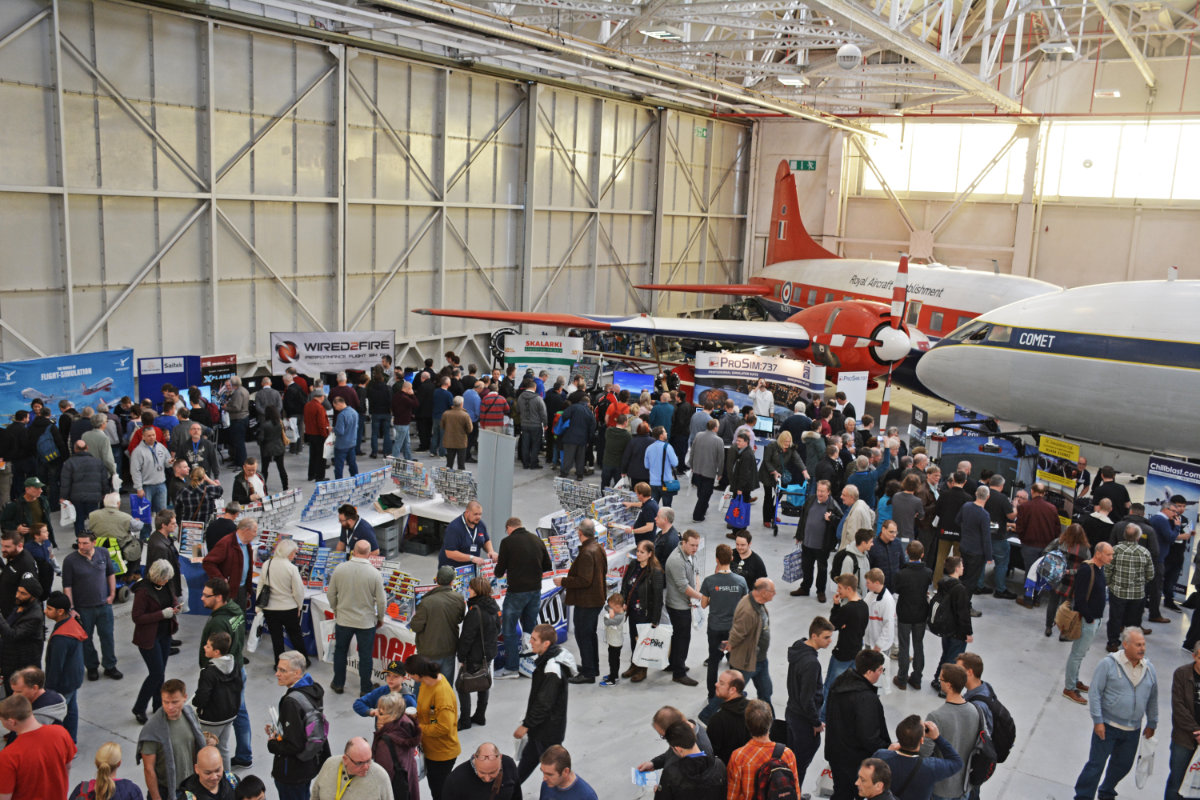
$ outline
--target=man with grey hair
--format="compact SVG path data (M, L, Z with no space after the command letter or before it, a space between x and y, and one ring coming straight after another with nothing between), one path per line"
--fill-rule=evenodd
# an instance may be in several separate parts
M458 470L465 470L470 441L470 436L475 427L468 412L463 408L464 400L462 396L453 396L450 401L450 407L441 414L437 423L441 432L441 445L445 451L447 469L454 468L456 460Z
M198 422L189 422L187 426L187 436L174 450L174 455L177 460L184 459L190 468L203 467L209 478L218 479L220 472L220 461L215 446L204 435L204 427Z
M335 568L327 593L328 600L335 617L334 675L330 685L331 690L340 695L344 690L347 659L351 639L355 639L357 644L360 685L360 694L366 694L374 688L372 677L372 654L375 630L383 620L387 603L381 573L369 561L371 549L368 540L358 540L354 545L350 559Z
M692 605L700 603L702 597L697 588L695 556L700 544L700 534L694 530L685 531L679 543L668 556L664 564L665 578L664 598L668 617L672 626L669 668L673 674L673 681L686 686L695 686L699 683L687 674L688 668L686 662L691 639ZM671 509L660 509L660 514Z
M94 413L90 419L90 430L84 432L80 438L86 443L88 451L99 459L105 467L110 480L117 470L112 453L111 442L106 432L108 424L108 415L101 413ZM84 409L90 410L90 407Z
M600 613L606 603L606 576L608 569L607 558L604 549L595 538L595 522L585 518L578 527L581 544L577 557L572 563L566 576L554 579L554 584L564 588L564 603L574 607L572 624L579 653L579 672L567 680L571 683L594 683L599 675L598 625Z
M675 513L673 508L663 506L657 511L654 522L655 528L653 541L655 556L664 568L667 560L677 548L681 537L674 525Z
M250 399L248 391L244 388L240 377L235 375L228 380L231 388L223 408L229 416L229 451L231 462L235 468L240 469L246 458L246 440L248 428L249 406Z
M1141 526L1131 522L1124 526L1123 540L1114 547L1113 560L1103 568L1109 592L1108 652L1116 652L1119 648L1118 639L1121 629L1133 626L1140 628L1144 606L1146 585L1154 579L1155 567L1149 551L1138 543L1141 535Z
M209 552L203 559L203 567L209 578L220 577L227 581L231 589L231 597L242 609L247 607L249 594L252 590L253 566L253 545L258 535L258 524L256 520L246 517L238 521L234 532L223 537Z
M1088 706L1093 725L1089 756L1075 784L1075 799L1090 800L1098 795L1103 798L1116 798L1117 785L1132 767L1137 754L1139 733L1148 740L1152 738L1158 723L1158 692L1156 671L1145 655L1145 637L1139 626L1123 628L1120 634L1120 648L1101 660L1094 671L1090 689Z
M852 484L846 484L842 489L840 497L843 506L846 510L841 527L840 549L849 549L854 547L856 531L866 528L874 531L875 513L867 503L862 499L858 488Z
M330 756L322 766L312 785L311 800L393 800L391 778L384 768L373 761L371 745L362 737L354 737L348 741L342 756Z
M324 691L305 671L306 660L304 655L292 649L279 655L275 672L277 683L287 689L278 706L278 726L267 724L268 750L274 757L272 773L280 800L309 800L311 782L321 769L322 763L330 754L328 742L324 742L320 751L314 755L305 754L308 740L305 719L310 708L322 712Z
M987 561L992 560L996 540L991 535L991 522L985 506L990 494L988 486L977 486L973 501L963 505L956 515L955 523L961 535L959 546L963 558L964 572L962 583L970 593L979 585ZM972 616L980 616L981 613L972 608Z
M1007 589L1007 578L1010 560L1011 545L1008 540L1010 530L1014 530L1017 512L1011 501L1005 492L1005 478L1000 475L993 475L988 480L989 496L984 506L989 515L991 524L992 550L994 561L994 580L995 596L1000 599L1016 600L1017 595ZM976 588L971 583L967 582L968 589ZM978 585L982 586L982 575Z
M1113 559L1113 547L1107 542L1099 542L1096 547L1092 557L1081 564L1073 580L1071 599L1071 608L1082 616L1080 637L1072 643L1066 666L1064 697L1082 705L1087 703L1080 693L1087 693L1090 687L1079 680L1079 673L1081 662L1088 651L1102 620L1105 608L1106 584L1104 569Z

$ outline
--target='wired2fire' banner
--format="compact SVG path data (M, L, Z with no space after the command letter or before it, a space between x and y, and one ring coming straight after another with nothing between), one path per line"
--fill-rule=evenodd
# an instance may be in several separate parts
M382 355L393 357L395 352L395 331L356 331L352 332L271 332L272 374L281 374L289 367L295 367L299 373L314 376L351 370L369 372L372 367L381 363Z

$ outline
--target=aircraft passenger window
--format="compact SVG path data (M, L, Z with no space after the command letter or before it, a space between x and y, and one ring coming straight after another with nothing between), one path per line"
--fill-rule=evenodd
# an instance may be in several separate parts
M834 294L831 292L827 292L825 295L825 302L832 302L834 299Z
M941 331L943 322L943 316L942 312L932 312L930 320L930 329L934 331Z
M843 295L843 300L846 301L850 301L854 299L851 295Z
M1005 343L1009 342L1011 338L1012 328L1008 326L993 326L987 334L987 342Z
M922 301L914 301L910 303L906 320L907 324L912 325L917 325L923 305Z
M817 290L813 289L808 292L808 301L807 305L810 306L816 305L817 301Z

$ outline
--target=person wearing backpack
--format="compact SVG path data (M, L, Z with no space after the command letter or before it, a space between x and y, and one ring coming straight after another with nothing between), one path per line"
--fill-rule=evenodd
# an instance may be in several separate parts
M981 710L963 697L967 678L966 670L957 664L943 664L939 674L941 688L946 696L945 703L927 716L927 721L933 723L965 764L969 764L980 739L980 733L986 733L986 722ZM965 766L933 785L931 799L936 800L956 800L965 796ZM934 751L930 741L922 752L928 756Z
M278 709L278 726L267 724L268 750L274 757L272 774L280 800L309 800L311 783L319 772L323 763L331 755L328 740L328 724L323 713L324 689L305 673L305 656L294 649L281 654L276 665L276 676L278 684L287 688L285 695L280 699Z
M980 678L983 672L983 660L979 655L968 651L959 656L955 662L967 672L967 689L963 694L964 699L975 704L983 712L985 724L995 750L997 763L1004 763L1013 749L1016 737L1016 729L1015 722L1010 712L997 698L994 688ZM978 800L979 786L974 785L971 792L972 800Z
M735 750L730 758L727 771L727 800L782 800L787 797L796 800L800 797L798 772L794 754L786 746L772 741L769 736L775 713L765 701L755 700L747 703L745 714L746 726L751 738L747 744Z
M874 535L872 529L864 528L855 532L853 539L855 544L851 547L846 547L836 552L831 561L831 575L834 579L843 574L852 574L858 582L858 593L865 596L869 591L866 584L866 574L871 568L868 553L872 546Z
M942 637L942 653L938 668L934 675L931 687L941 692L939 673L943 666L954 663L955 658L966 650L967 643L974 642L970 603L970 592L961 580L963 573L963 558L950 556L945 559L944 571L947 576L943 578L931 603L930 618L930 632Z
M948 740L942 735L936 724L930 721L922 721L919 715L913 714L902 720L896 727L897 743L889 748L877 750L873 757L884 762L891 770L892 777L891 790L897 800L930 800L934 783L961 771L964 762Z

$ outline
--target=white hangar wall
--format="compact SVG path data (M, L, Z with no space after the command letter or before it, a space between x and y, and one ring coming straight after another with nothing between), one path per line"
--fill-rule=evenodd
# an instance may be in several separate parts
M770 119L758 121L750 272L763 266L773 177L780 159L816 160L816 170L795 172L805 226L827 247L847 256L891 259L901 250L919 250L900 208L916 231L933 231L932 257L945 264L1030 275L1067 287L1100 282L1162 278L1173 264L1184 278L1200 278L1200 156L1193 146L1200 136L1200 81L1187 79L1190 65L1183 59L1151 59L1158 85L1153 97L1129 62L1066 61L1029 83L1026 101L1031 108L1048 110L1038 124L1019 124L1015 119L870 119L871 125L888 132L890 145L903 141L902 153L880 154L883 143L865 145L895 197L882 188L858 146L842 133L817 124ZM967 189L1015 133L1015 139L975 190ZM930 190L930 174L945 176L938 191ZM1097 90L1119 90L1120 98L1093 96Z
M0 127L0 360L135 345L140 355L237 352L244 363L266 359L271 330L396 330L401 362L455 348L485 362L490 323L414 316L409 309L434 306L567 312L696 312L715 299L634 291L635 282L731 282L742 278L752 138L750 126L558 87L507 80L332 43L109 0L7 0L0 4L0 101L7 123Z

